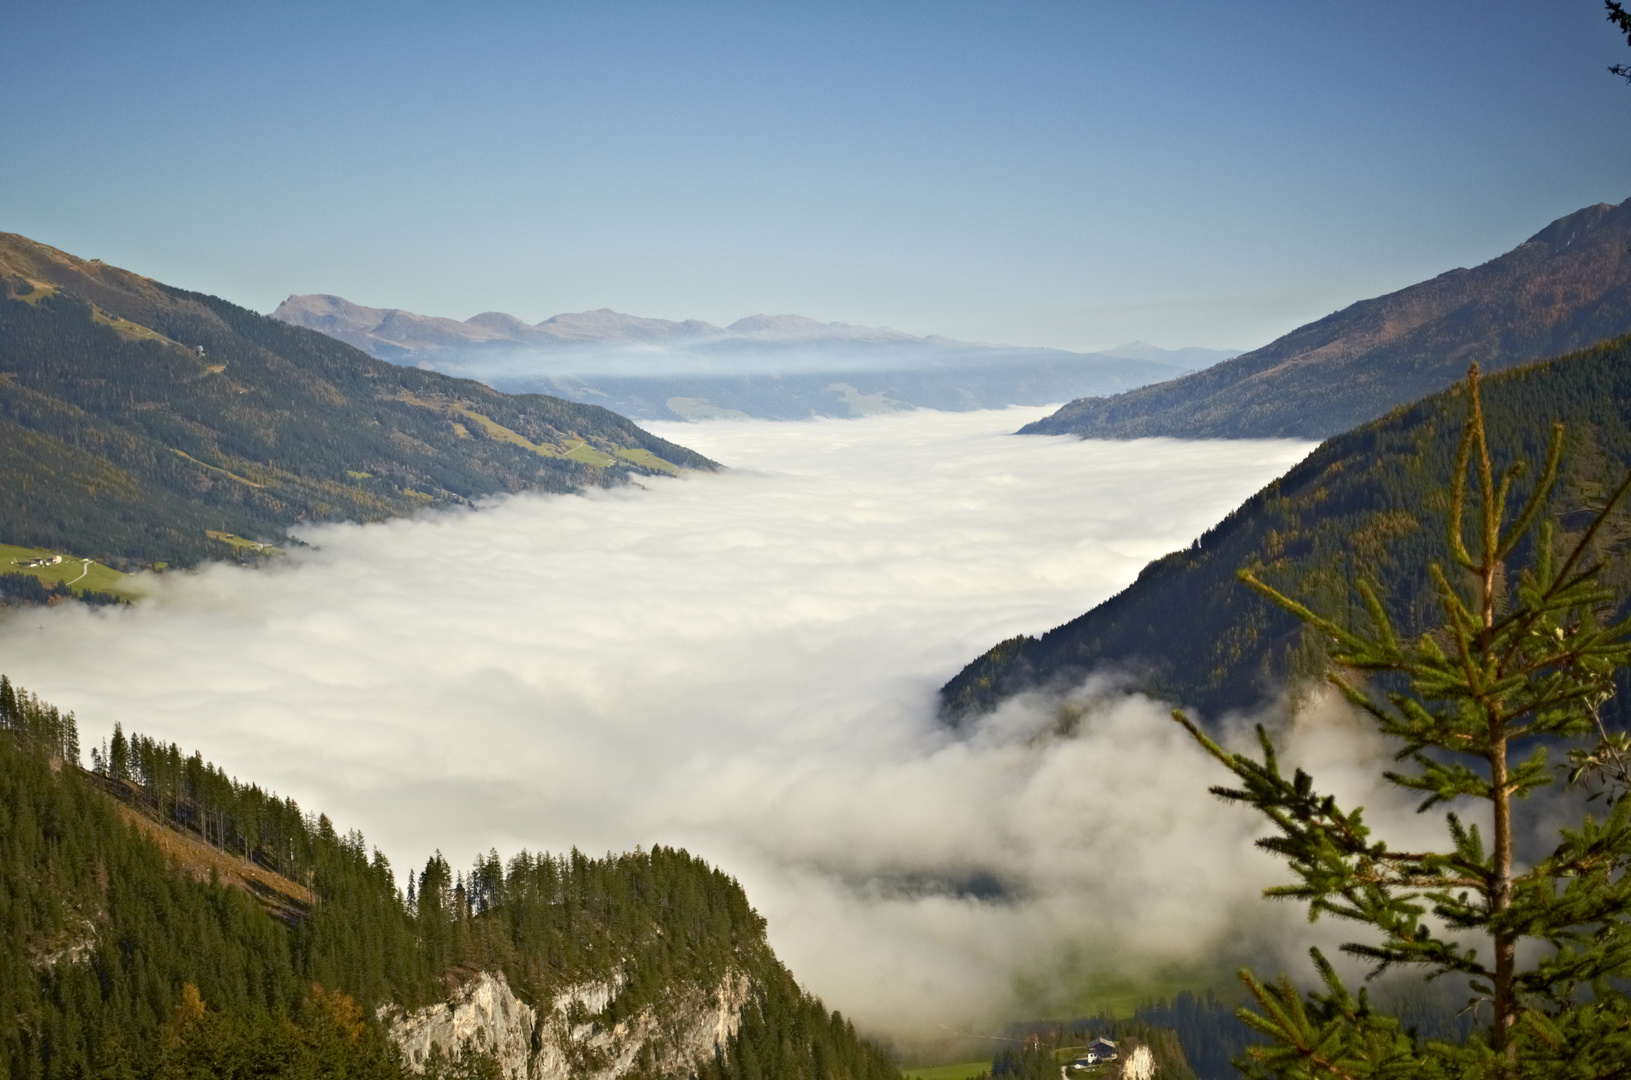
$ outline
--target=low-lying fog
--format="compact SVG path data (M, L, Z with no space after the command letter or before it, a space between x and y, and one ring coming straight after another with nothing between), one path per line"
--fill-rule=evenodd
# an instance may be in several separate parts
M1311 448L1297 442L1099 442L1008 435L1047 409L973 413L903 412L860 420L653 425L732 470L576 496L529 496L393 524L307 528L301 548L271 570L210 569L156 580L153 598L129 610L34 609L0 621L3 667L18 683L78 713L84 743L100 742L114 723L177 743L364 832L404 872L439 847L459 867L487 848L607 851L660 843L686 846L738 876L769 923L771 942L802 982L872 1031L909 1038L1073 1004L1125 977L1137 981L1240 945L1275 867L1249 847L1256 821L1207 797L1205 785L1223 779L1157 705L1099 684L1078 693L1088 712L1073 737L1054 734L1050 705L1017 702L972 733L949 734L935 720L935 688L990 644L1065 621L1125 586L1148 560L1184 545Z

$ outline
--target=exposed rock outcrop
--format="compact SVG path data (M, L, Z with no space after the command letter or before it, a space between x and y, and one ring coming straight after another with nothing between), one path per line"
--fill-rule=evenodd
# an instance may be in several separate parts
M1153 1054L1149 1046L1129 1041L1123 1045L1123 1054L1119 1076L1121 1080L1153 1080L1156 1075L1156 1066Z
M73 912L57 932L28 943L26 953L31 968L37 971L49 971L61 963L73 964L88 960L94 951L98 938L97 929L92 920Z
M484 973L461 987L450 1001L394 1017L389 1027L389 1036L399 1047L410 1070L420 1073L438 1052L455 1060L470 1049L496 1058L506 1080L531 1080L538 1023L536 1011L515 997L502 973L495 975ZM390 1005L381 1009L382 1020L392 1012Z
M624 987L622 978L575 984L554 995L543 1014L515 996L503 974L484 973L462 986L450 1001L407 1013L385 1006L380 1017L389 1020L389 1035L402 1051L410 1071L421 1072L436 1053L454 1060L471 1051L494 1057L507 1080L617 1080L639 1067L641 1075L686 1078L697 1062L722 1051L739 1025L741 1012L752 990L746 974L731 973L713 987L680 986L615 1023L608 1016Z

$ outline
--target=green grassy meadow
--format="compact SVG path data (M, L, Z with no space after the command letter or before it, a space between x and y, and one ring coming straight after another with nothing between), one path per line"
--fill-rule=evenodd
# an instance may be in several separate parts
M614 464L616 459L595 448L582 439L574 439L571 445L559 456L585 464L603 468Z
M231 547L234 553L254 552L267 557L275 557L282 554L282 549L275 546L247 539L228 532L213 530L206 530L207 536Z
M558 457L601 468L615 464L617 459L594 447L580 437L571 438L560 448L533 443L522 435L465 405L456 403L451 408L479 426L493 439L521 447L545 457ZM618 449L618 455L631 462L674 474L679 471L676 467L643 449ZM408 395L415 404L431 404Z
M1228 998L1238 989L1238 983L1233 968L1226 963L1150 967L1132 975L1112 970L1098 970L1076 977L1076 991L1061 993L1062 987L1041 977L1020 981L1018 988L1025 1015L1034 1020L1066 1021L1099 1016L1129 1020L1139 1008L1154 1002L1170 1001L1183 991L1202 996L1210 990Z
M904 1068L900 1071L905 1080L973 1080L990 1070L992 1062L988 1059L955 1064L934 1066L919 1068Z
M76 594L88 590L116 595L128 599L137 599L142 593L132 585L132 577L94 561L88 563L63 551L62 563L38 567L23 567L23 563L41 556L49 556L60 553L47 549L31 548L0 544L0 573L15 573L35 577L47 586L68 582Z
M1153 1001L1168 1001L1185 991L1198 994L1230 986L1226 973L1211 978L1158 973L1138 979L1097 978L1091 988L1077 999L1071 1017L1107 1016L1122 1019L1131 1018L1138 1008Z
M619 457L645 467L677 476L681 471L678 467L656 456L649 451L642 448L620 448L617 453Z

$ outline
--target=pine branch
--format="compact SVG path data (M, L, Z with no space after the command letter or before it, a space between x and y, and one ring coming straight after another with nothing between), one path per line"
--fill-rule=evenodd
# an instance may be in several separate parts
M1598 584L1595 552L1607 522L1631 491L1631 474L1620 483L1558 563L1547 512L1561 472L1564 430L1552 425L1544 467L1507 528L1506 507L1526 471L1520 461L1495 474L1475 365L1469 372L1468 412L1450 479L1446 538L1453 564L1477 579L1460 588L1441 565L1428 566L1442 622L1413 641L1402 642L1374 584L1356 579L1368 633L1318 613L1243 568L1239 581L1328 640L1332 685L1397 745L1398 767L1381 774L1393 785L1425 796L1418 809L1473 800L1491 807L1494 827L1487 847L1478 828L1448 813L1449 850L1391 850L1364 820L1362 808L1344 809L1300 768L1283 773L1267 729L1258 727L1259 757L1226 751L1179 711L1173 716L1237 781L1211 790L1224 800L1253 806L1273 827L1257 846L1286 861L1293 881L1264 891L1267 897L1304 902L1310 921L1326 915L1362 923L1380 934L1379 940L1344 944L1343 951L1372 965L1372 976L1397 966L1465 978L1492 1008L1489 1027L1463 1044L1409 1052L1362 1000L1349 997L1322 956L1313 954L1326 990L1304 996L1283 979L1275 989L1242 974L1261 1012L1242 1018L1275 1043L1255 1050L1243 1067L1253 1077L1487 1076L1518 1080L1534 1076L1631 1076L1631 1006L1615 987L1631 977L1631 798L1631 737L1609 732L1600 714L1618 671L1631 664L1631 619L1609 619L1616 596ZM1590 735L1596 746L1570 749L1570 784L1601 780L1610 787L1607 819L1560 831L1557 849L1525 870L1514 864L1515 802L1553 782L1549 745ZM1371 672L1401 676L1408 687L1374 695L1361 680ZM1534 536L1532 565L1507 578L1505 561ZM1464 535L1470 509L1479 535L1475 554ZM1544 946L1522 968L1521 940ZM1467 943L1491 938L1488 959ZM1477 484L1477 508L1467 507L1469 482ZM1539 1063L1568 1064L1565 1072L1543 1072ZM1518 740L1530 740L1528 755L1518 760ZM1573 1040L1596 1039L1586 1051Z

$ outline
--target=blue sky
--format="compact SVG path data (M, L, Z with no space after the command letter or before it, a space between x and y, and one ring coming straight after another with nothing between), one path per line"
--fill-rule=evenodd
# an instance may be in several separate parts
M1091 349L1138 336L1164 345L1253 346L1355 300L1498 255L1565 212L1631 197L1631 89L1603 69L1631 55L1595 0L1393 3L845 3L11 4L0 40L0 228L267 311L289 293L318 292L460 318L493 308L529 318L604 306L645 315L726 322L753 312L784 312L990 341Z

